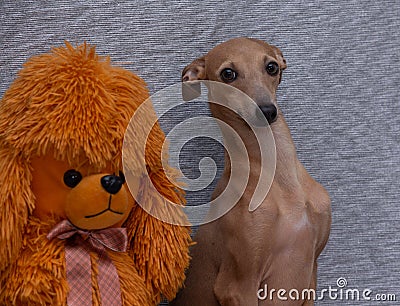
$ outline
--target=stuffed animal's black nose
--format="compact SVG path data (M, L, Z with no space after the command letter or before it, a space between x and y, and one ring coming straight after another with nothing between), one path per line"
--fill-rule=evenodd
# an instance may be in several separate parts
M270 124L276 121L278 114L278 112L276 106L272 104L268 105L265 105L259 106L260 109L264 115L268 122Z
M102 177L101 180L101 184L104 189L109 193L111 194L115 194L119 192L121 188L125 181L125 179L122 173L120 173L120 176L112 175L107 175Z

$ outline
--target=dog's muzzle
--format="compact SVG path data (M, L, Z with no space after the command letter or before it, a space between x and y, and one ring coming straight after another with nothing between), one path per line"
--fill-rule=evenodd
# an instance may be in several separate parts
M262 113L263 113L269 124L271 124L276 121L276 120L278 116L278 112L276 106L272 104L268 105L259 106L259 107Z

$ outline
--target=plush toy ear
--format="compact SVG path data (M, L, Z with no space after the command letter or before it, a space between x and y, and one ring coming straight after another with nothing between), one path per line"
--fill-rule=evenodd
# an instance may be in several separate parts
M10 149L0 142L0 171L2 178L0 185L0 253L0 273L17 258L18 253L21 247L26 224L29 216L32 212L34 208L34 196L30 188L31 176L31 171L29 163L19 152L14 152Z
M194 99L201 95L201 84L197 81L206 79L205 66L205 58L204 56L195 60L190 64L185 67L182 73L182 77L181 79L183 83L182 86L182 95L184 101L189 101Z
M167 162L165 136L157 122L153 128L147 139L145 157L147 173L140 178L139 190L135 199L137 204L133 209L125 224L127 228L129 242L129 251L133 258L139 274L144 280L154 299L154 304L158 304L161 298L161 294L170 300L174 298L178 290L183 283L185 276L185 270L189 264L190 227L181 224L189 225L188 221L181 206L185 205L184 194L176 182L177 171L168 166Z
M129 217L127 224L128 238L130 242L130 252L134 259L135 264L139 274L144 280L147 288L151 291L156 305L161 301L161 294L169 300L173 299L185 280L185 271L189 264L189 255L188 248L191 243L190 232L190 228L182 226L170 224L159 219L150 214L137 204ZM157 215L166 215L177 214L176 210L171 208L168 201L175 203L182 203L183 199L175 184L170 182L162 169L158 171L149 173L152 179L152 183L161 194L155 192L148 179L144 180L139 188L139 201L146 204L146 210L157 210ZM175 218L184 218L183 213Z

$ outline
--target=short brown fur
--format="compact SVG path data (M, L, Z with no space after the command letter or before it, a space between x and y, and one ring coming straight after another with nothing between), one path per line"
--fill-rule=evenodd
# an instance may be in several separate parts
M196 244L192 250L192 261L187 277L186 286L178 295L173 305L188 306L239 305L243 306L266 305L314 305L312 300L283 301L278 299L258 299L256 292L267 284L269 288L291 290L315 289L317 281L317 259L327 242L329 236L331 220L330 199L325 189L310 176L297 158L294 144L288 127L282 114L279 110L277 120L270 125L276 144L277 159L275 176L270 190L260 207L253 212L247 211L258 177L260 166L259 150L242 121L226 114L223 108L210 104L213 116L229 123L242 138L247 148L251 166L250 179L244 194L234 208L222 217L211 223L200 226L195 238ZM270 104L276 105L276 91L281 80L282 72L287 66L280 49L258 40L245 38L237 38L218 45L207 54L187 66L182 73L182 81L207 80L222 82L220 75L221 69L234 67L238 73L237 79L230 84L247 94L260 106ZM219 195L227 184L230 173L229 157L226 155L224 172L213 195L213 199ZM265 66L268 61L278 62L281 73L273 77L266 74Z

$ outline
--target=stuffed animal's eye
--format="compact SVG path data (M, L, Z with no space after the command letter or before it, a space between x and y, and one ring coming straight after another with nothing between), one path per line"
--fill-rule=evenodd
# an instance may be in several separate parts
M220 74L222 80L227 83L233 82L237 77L237 73L233 70L229 68L225 68L227 69L222 70Z
M71 188L73 188L77 186L82 179L82 177L81 173L73 169L69 170L64 173L64 181L65 185Z
M278 74L279 70L279 65L275 62L271 62L267 64L266 69L267 73L272 76L274 76Z

